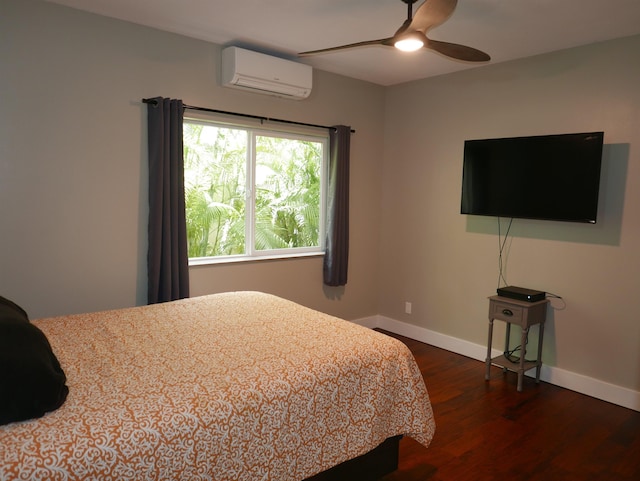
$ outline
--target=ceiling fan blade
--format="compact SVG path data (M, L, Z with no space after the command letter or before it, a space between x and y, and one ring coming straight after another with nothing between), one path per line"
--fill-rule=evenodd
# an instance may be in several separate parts
M457 5L457 0L425 0L425 2L418 8L414 14L410 25L411 29L420 31L425 33L429 30L442 24L452 15Z
M393 38L399 37L401 34L408 30L411 24L411 18L407 18L394 34Z
M334 47L298 53L298 56L302 57L307 56L341 50L364 46L375 45L392 45L392 38L386 38L382 39L365 41Z
M471 47L452 43L439 41L428 39L428 41L425 45L425 48L435 51L443 55L454 59L472 62L485 62L491 60L491 57L486 53Z

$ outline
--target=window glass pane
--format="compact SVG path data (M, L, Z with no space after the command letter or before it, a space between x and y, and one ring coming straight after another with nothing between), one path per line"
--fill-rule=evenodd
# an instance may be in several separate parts
M185 186L188 248L189 258L206 263L206 258L247 258L300 255L320 253L323 235L324 201L324 177L327 137L309 134L273 131L250 125L239 126L200 120L189 119L184 122Z
M265 250L319 246L321 185L322 143L273 136L259 135L256 139L255 198L255 250Z
M248 133L244 130L224 128L212 125L184 122L185 192L188 246L189 257L200 257L245 254L246 173Z

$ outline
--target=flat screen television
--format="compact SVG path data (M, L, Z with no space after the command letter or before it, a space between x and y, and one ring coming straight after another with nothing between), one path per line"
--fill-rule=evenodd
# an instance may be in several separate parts
M573 222L596 223L604 132L590 132L555 135L474 140L465 141L464 148L461 213L474 215L551 220Z

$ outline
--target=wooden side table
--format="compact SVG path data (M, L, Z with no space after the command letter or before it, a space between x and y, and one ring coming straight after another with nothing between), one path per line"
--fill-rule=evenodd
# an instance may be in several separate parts
M538 384L540 377L542 347L543 343L544 325L546 319L547 305L550 301L546 299L535 302L529 302L498 296L490 296L489 301L489 325L485 380L490 380L490 369L492 364L502 367L505 372L509 370L518 373L517 390L522 391L524 372L536 367L536 380ZM503 355L491 358L494 318L506 322L505 350ZM509 350L509 341L511 324L518 324L521 328L521 350L519 362L515 363L506 358L506 354ZM526 346L529 327L539 323L539 335L536 361L526 361Z

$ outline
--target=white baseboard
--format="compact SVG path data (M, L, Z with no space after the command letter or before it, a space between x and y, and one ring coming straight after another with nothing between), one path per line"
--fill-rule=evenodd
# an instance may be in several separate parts
M619 386L563 369L542 364L540 380L568 389L636 411L640 411L640 392ZM481 345L446 335L424 328L386 317L378 315L353 321L358 324L372 329L379 328L440 348L481 361L486 360L486 345ZM501 354L498 350L494 350L492 357ZM532 376L535 371L532 370L525 375Z

